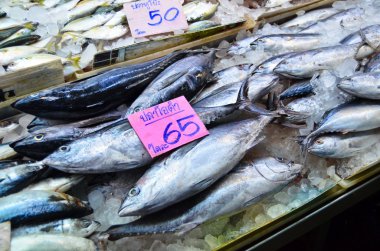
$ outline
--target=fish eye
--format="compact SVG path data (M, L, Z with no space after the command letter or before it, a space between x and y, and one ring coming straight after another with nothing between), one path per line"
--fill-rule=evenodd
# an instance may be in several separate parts
M317 142L315 143L319 144L323 144L323 140L319 139L315 141Z
M275 159L280 162L285 162L285 159L281 157L276 157Z
M138 106L136 107L135 107L133 111L136 113L141 111L143 109L139 106Z
M262 65L258 66L259 69L263 69L264 67L265 66Z
M40 141L44 138L44 134L38 134L34 136L34 140L39 141Z
M58 149L61 151L66 152L64 151L69 151L70 149L70 147L68 146L64 146L66 145L62 146Z
M93 223L89 220L82 220L80 224L82 226L80 227L86 228L92 225L90 224Z
M129 191L128 196L132 197L138 195L140 193L140 189L138 187L134 187Z

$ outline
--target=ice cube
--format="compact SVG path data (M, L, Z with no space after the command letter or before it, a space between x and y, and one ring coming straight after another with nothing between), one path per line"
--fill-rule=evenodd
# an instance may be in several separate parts
M278 205L271 206L268 210L267 212L268 216L269 216L274 219L274 218L278 218L279 216L283 215L291 210L290 209L290 208L285 205L281 204L276 204Z

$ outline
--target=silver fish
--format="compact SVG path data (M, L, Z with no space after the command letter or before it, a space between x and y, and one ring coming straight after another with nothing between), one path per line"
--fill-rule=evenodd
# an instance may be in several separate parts
M254 73L267 74L273 73L273 71L279 63L283 61L285 59L290 57L296 53L290 52L290 53L286 53L274 56L264 61L258 65L254 71Z
M364 72L380 72L380 53L378 54L377 54L371 58L371 59L367 64L365 68Z
M235 41L228 50L227 53L230 55L238 55L243 54L248 51L251 50L250 44L254 41L259 37L259 35L255 35L255 36L248 37L239 41Z
M319 127L307 136L303 141L303 145L307 147L311 140L316 137L324 133L333 132L340 132L344 133L365 131L368 130L375 129L380 127L380 103L376 102L354 102L356 101L341 105L335 108L328 112L326 117L320 122Z
M99 228L100 224L99 222L85 219L76 219L68 218L70 219L65 219L53 221L46 223L38 224L34 224L20 227L12 230L12 237L34 234L58 234L71 235L81 237L85 237L89 236L93 233Z
M281 27L290 28L296 27L299 28L304 28L313 24L321 20L330 17L340 11L334 8L322 8L324 9L313 10L306 13L300 16L298 16L285 23L281 25Z
M27 186L31 183L44 172L46 171L47 167L40 163L27 163L21 165L10 167L0 170L0 197L19 191L23 188Z
M256 49L261 48L265 50L265 51L269 51L274 53L278 53L293 52L302 51L312 49L318 47L321 41L321 34L314 34L302 33L300 34L278 34L261 36L251 43L251 48L255 50Z
M361 73L345 78L337 84L337 87L346 92L357 97L369 99L380 100L380 72L376 72L372 73Z
M93 241L85 238L73 236L65 235L43 234L35 234L31 235L19 236L11 239L11 251L33 251L37 250L44 251L96 251L97 249Z
M286 122L295 123L304 123L308 117L309 118L312 115L314 111L312 109L314 102L315 104L314 98L310 97L306 97L302 98L296 99L292 101L285 106L284 110L288 112L288 116L284 118Z
M124 225L112 227L100 235L107 236L109 240L116 240L128 236L174 232L184 233L209 220L241 210L257 202L264 196L271 192L278 190L290 182L297 176L301 169L301 165L280 161L271 157L265 157L256 159L248 163L244 163L237 166L232 172L228 174L205 191L191 198L155 214L149 215L137 221Z
M187 32L191 32L203 30L213 27L217 26L220 24L214 21L208 20L202 20L204 21L200 21L190 24L187 30Z
M72 176L53 178L48 178L41 181L37 183L32 184L25 188L24 190L44 190L60 192L66 192L79 183L84 180L84 176L76 175L72 175Z
M342 63L348 59L355 59L358 51L361 46L361 43L357 44L347 45L341 45L325 47L306 51L297 53L283 60L275 67L274 72L287 77L299 79L312 77L314 74L319 72L323 70L327 70L334 69L338 65Z
M372 131L368 131L353 133L349 133L344 135L338 134L326 135L316 138L308 148L308 152L315 155L325 158L346 158L351 157L357 155L380 141L380 135L379 131L374 131L370 130Z
M214 4L210 2L204 2L196 0L188 3L183 6L183 11L186 17L188 22L192 22L204 20L208 19L213 16L216 11L218 7L219 3L215 4Z
M157 211L189 197L205 189L227 173L243 158L247 151L259 142L258 138L262 130L272 119L266 116L218 126L210 130L210 135L200 140L191 143L175 151L168 156L153 164L141 178L137 182L134 188L130 190L119 211L120 216L146 215Z

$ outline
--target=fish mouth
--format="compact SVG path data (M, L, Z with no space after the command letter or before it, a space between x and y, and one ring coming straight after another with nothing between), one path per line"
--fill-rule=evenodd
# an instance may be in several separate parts
M142 205L138 205L135 203L125 200L120 207L118 214L120 217L129 216L139 216L144 215L146 214L146 210L144 206Z

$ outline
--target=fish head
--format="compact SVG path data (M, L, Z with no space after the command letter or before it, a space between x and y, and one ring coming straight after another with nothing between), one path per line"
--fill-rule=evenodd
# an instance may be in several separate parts
M296 178L300 173L303 167L302 165L293 162L283 158L265 158L256 165L254 165L258 173L265 179L272 182L288 182Z
M78 233L82 236L88 236L95 232L100 226L101 225L99 222L91 220L85 219L75 219L74 225Z
M304 73L302 68L294 67L291 61L286 59L283 59L272 71L280 75L291 78L298 78L295 76L305 75L302 73Z
M37 159L42 159L57 149L62 145L66 144L73 140L75 136L75 130L69 128L53 127L38 130L26 137L10 144L11 147L17 152L24 155Z
M337 147L337 140L333 137L326 136L322 136L317 138L310 144L310 145L307 150L310 153L314 155L321 156L321 157L326 156L332 155L336 153Z
M23 112L32 114L39 111L39 107L43 106L44 108L46 105L46 103L52 102L57 98L53 96L55 95L49 95L53 93L52 92L44 91L40 91L42 92L35 93L23 98L18 100L11 104L12 107Z
M256 50L260 50L264 48L268 49L274 46L275 44L273 40L269 38L263 37L257 39L250 44L251 48L251 49Z
M356 87L355 81L349 77L345 78L343 78L338 84L337 82L337 87L342 90L345 91L351 92L355 90L355 85Z

